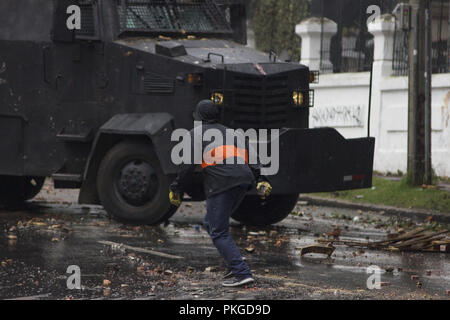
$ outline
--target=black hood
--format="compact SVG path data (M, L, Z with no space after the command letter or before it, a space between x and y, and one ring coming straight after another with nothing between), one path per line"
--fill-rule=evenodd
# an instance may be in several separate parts
M200 121L207 123L214 123L218 121L219 115L219 110L217 106L210 100L203 100L197 105L195 115L195 120Z

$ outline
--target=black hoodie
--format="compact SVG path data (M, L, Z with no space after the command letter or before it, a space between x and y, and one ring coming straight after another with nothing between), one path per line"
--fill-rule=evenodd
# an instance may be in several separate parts
M249 155L249 146L244 136L236 134L232 145L226 145L226 133L227 127L217 123L219 116L219 109L211 100L203 100L197 106L194 116L196 121L202 121L202 128L201 133L198 128L190 131L191 143L191 163L194 163L194 159L195 143L198 143L197 147L203 156L202 164L184 164L180 166L179 174L169 189L180 194L188 190L192 179L192 175L197 168L201 168L204 178L204 188L206 197L209 197L241 185L245 185L254 186L255 182L259 180L260 176L260 166L257 164L248 165ZM202 141L206 130L214 129L221 133L224 141ZM229 158L233 158L233 163L228 162ZM245 149L239 148L245 145ZM193 138L197 135L197 139Z

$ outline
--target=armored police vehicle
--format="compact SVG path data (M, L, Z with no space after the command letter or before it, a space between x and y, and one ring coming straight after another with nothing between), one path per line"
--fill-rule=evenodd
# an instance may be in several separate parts
M109 214L122 221L137 224L158 224L170 218L175 212L168 199L168 188L178 170L171 160L171 133L178 128L193 129L193 110L200 100L211 99L221 107L221 123L231 128L279 129L279 172L269 178L273 186L273 195L265 200L250 192L233 218L245 224L263 226L281 221L292 211L300 193L366 188L371 186L374 144L374 138L345 139L333 128L309 129L309 114L314 98L309 84L317 75L301 64L279 61L274 54L267 54L246 47L246 24L245 7L240 1L174 0L1 0L0 8L0 204L4 207L14 206L34 197L40 190L46 177L51 177L56 188L80 188L79 204L101 204ZM193 201L204 201L201 172L193 177L192 189L185 199ZM274 143L273 137L267 137L267 145ZM81 24L76 28L77 12Z

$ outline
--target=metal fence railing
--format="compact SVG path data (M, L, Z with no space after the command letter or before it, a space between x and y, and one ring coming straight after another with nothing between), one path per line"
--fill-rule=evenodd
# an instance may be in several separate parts
M387 13L392 12L398 0L313 0L311 7L311 15L330 19L337 23L338 28L337 33L331 40L330 48L324 48L322 43L321 54L321 71L338 73L343 72L356 72L369 71L373 61L374 46L373 35L367 31L367 21L370 15L367 12L367 7L375 5L380 8L381 13ZM331 60L331 64L327 62Z
M409 32L396 28L394 35L394 45L393 62L393 66L392 68L395 76L404 76L408 75L409 65Z
M446 73L450 72L450 25L449 21L450 11L450 0L437 0L432 2L431 10L432 22L432 73ZM394 75L399 76L407 76L409 71L409 32L396 27L394 39L393 66Z

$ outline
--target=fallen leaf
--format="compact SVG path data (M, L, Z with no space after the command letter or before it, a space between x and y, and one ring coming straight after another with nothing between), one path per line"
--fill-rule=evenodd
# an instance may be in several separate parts
M104 280L103 281L103 287L108 288L111 286L111 281L106 279Z
M339 238L341 234L341 229L337 228L335 229L331 232L328 233L328 237L331 238L331 237L335 238Z
M255 249L254 245L251 245L245 249L248 253L251 253L255 251Z

